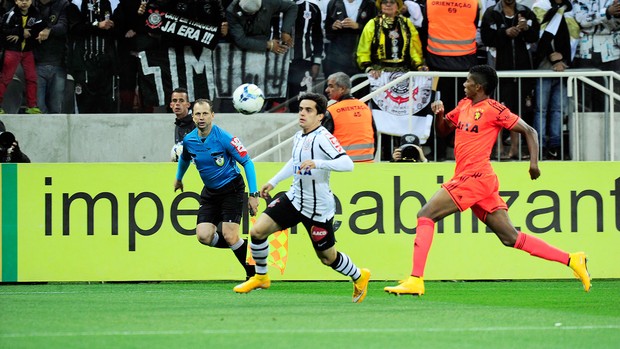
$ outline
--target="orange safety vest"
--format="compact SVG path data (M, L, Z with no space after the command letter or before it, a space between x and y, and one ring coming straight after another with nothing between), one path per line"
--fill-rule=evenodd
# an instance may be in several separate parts
M334 131L333 135L337 138L340 144L346 151L348 156L355 162L373 162L375 149L374 146L374 134L372 126L372 113L369 107L362 102L356 99L344 99L328 107L334 123Z
M429 52L439 56L463 56L474 54L477 48L475 39L477 28L475 22L479 11L478 4L478 0L428 0L427 5L428 31L428 40L427 49Z

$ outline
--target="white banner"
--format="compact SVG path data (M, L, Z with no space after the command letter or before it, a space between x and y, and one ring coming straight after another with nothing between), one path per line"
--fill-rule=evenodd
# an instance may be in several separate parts
M380 109L373 109L373 117L376 123L377 131L386 134L397 136L401 136L405 134L412 133L419 137L421 144L425 144L430 135L433 119L433 115L415 115L425 109L430 104L432 89L432 77L417 76L413 78L411 93L409 93L409 80L405 80L373 98L373 102ZM379 78L375 79L369 75L370 88L372 92L405 74L402 72L383 72Z

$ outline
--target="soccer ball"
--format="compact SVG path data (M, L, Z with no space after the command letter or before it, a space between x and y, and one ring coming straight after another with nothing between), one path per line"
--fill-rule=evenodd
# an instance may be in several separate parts
M178 162L179 159L183 151L183 146L182 142L180 142L175 144L174 144L172 148L170 153L171 161L174 162Z
M245 83L247 84L240 85L233 93L233 105L237 111L243 114L253 114L260 111L262 109L265 99L263 91L259 87L254 84Z

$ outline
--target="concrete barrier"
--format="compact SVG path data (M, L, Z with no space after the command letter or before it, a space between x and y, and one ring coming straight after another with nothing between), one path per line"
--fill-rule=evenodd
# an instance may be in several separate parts
M8 114L0 116L8 131L14 133L23 152L34 162L60 163L67 162L163 162L170 161L170 151L174 142L174 114L65 114L49 115ZM224 113L216 113L214 123L236 136L247 146L296 119L298 115L290 113L244 115ZM279 141L275 139L271 142L267 142L252 152L258 153L276 145Z
M573 160L588 161L620 161L620 112L615 112L614 118L613 129L610 129L609 114L593 112L588 113L570 114L569 120L571 157ZM613 158L611 158L611 147L613 147ZM611 139L612 133L614 137Z

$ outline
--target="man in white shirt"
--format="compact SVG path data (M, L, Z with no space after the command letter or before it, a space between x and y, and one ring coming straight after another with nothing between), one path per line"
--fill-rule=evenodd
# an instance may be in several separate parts
M269 193L280 181L293 176L293 181L289 190L273 200L251 229L251 241L250 245L252 256L256 264L256 275L245 282L234 287L234 292L247 293L255 289L265 289L270 287L270 280L267 274L267 260L269 253L268 237L273 233L302 223L308 232L317 255L323 264L330 266L336 271L351 278L354 283L353 302L358 303L364 301L371 272L366 269L359 269L347 255L336 250L333 222L335 211L335 199L329 185L330 171L352 171L354 166L352 161L334 136L320 124L325 115L327 106L327 99L322 95L314 93L307 93L300 96L299 123L302 129L295 134L292 154L291 158L278 173L261 188L260 195L267 200L271 199Z

